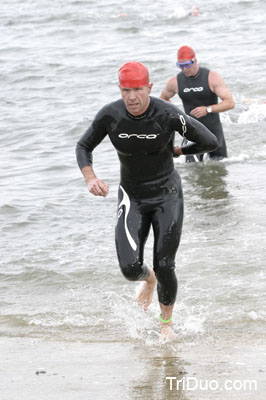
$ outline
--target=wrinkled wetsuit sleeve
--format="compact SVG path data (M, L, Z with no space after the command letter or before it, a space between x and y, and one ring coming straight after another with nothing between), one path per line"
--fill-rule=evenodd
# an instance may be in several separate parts
M97 145L102 141L107 134L106 125L104 122L104 108L98 112L98 113L90 126L77 143L76 148L76 156L79 167L81 169L86 166L91 166L93 160L92 156L92 152Z
M210 152L215 150L219 146L216 136L206 127L201 123L195 119L179 111L179 116L176 118L174 118L174 129L180 133L184 137L190 142L182 146L182 153L185 155L195 154L200 154Z

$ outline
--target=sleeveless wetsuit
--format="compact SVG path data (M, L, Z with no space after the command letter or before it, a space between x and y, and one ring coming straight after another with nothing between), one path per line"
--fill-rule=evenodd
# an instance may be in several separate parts
M182 71L177 75L178 89L178 94L182 101L186 114L190 115L191 110L200 106L207 106L218 103L218 98L216 94L211 91L208 82L209 70L205 68L199 67L199 70L196 76L192 77L186 77ZM222 125L220 121L219 113L210 113L205 116L197 120L204 124L217 138L220 146L213 152L209 153L210 158L219 159L227 157L227 150Z
M160 99L150 97L150 103L148 108L142 116L135 117L128 112L122 99L107 105L100 110L89 128L78 142L76 150L78 164L80 168L92 165L92 151L103 139L107 134L116 149L119 157L121 169L121 179L118 196L118 210L116 230L116 247L120 268L125 277L130 280L143 280L149 275L148 269L143 260L143 250L151 225L154 232L154 269L158 283L157 289L160 302L166 306L174 303L177 291L177 281L175 273L175 256L179 243L182 229L183 213L183 197L180 177L174 168L173 157L173 143L175 130L191 142L182 148L184 154L196 154L214 150L218 144L214 135L196 120L188 116L171 104Z

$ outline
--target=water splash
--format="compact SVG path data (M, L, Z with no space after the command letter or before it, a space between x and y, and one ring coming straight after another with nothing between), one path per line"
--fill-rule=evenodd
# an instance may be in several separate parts
M239 116L238 121L238 123L243 124L248 124L260 122L266 120L266 103L260 104L254 103L249 106L247 110L242 112Z

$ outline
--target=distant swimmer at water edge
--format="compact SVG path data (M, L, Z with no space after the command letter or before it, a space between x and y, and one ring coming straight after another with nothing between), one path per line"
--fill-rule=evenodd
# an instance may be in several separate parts
M163 339L170 339L174 334L172 326L172 315L177 293L177 280L175 272L175 257L181 237L183 217L183 198L181 182L178 172L174 168L173 157L214 151L218 145L216 137L203 125L196 120L188 116L171 103L150 96L153 84L150 82L148 69L141 62L131 61L121 66L118 73L121 98L104 106L96 115L90 126L78 142L76 148L77 161L90 191L95 196L107 196L109 189L107 184L96 177L92 164L92 153L96 146L108 135L118 154L120 165L120 183L118 193L118 206L115 236L117 255L122 274L130 281L144 281L136 301L146 311L151 302L156 284L160 309L160 326ZM144 247L151 225L154 233L153 269L144 263ZM188 140L190 144L174 147L174 139L175 131Z
M215 151L209 152L209 158L219 160L227 157L227 148L219 113L229 110L234 108L235 104L231 93L221 76L216 72L198 65L194 50L188 46L183 46L179 48L177 55L177 66L182 70L177 75L169 79L160 97L168 102L174 95L178 94L182 101L186 114L190 115L198 120L208 128L218 138L219 146ZM186 156L186 162L202 160L203 155L196 157ZM218 98L222 101L218 103Z

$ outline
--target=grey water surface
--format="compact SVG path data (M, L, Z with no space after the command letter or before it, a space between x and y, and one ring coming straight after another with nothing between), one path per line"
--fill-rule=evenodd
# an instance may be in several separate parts
M53 0L2 0L0 15L0 77L1 87L0 106L0 212L1 234L0 285L0 388L4 400L59 399L189 399L264 399L266 386L266 264L265 259L266 237L266 77L266 3L262 0L198 1L199 16L188 15L193 3L182 1L151 1ZM156 297L146 314L134 303L136 284L124 280L119 270L114 243L119 166L116 153L107 138L95 151L94 164L97 175L110 185L108 198L95 198L89 194L75 160L75 144L101 107L120 96L117 84L117 69L128 60L139 60L149 67L155 97L159 95L168 78L176 74L176 50L185 43L196 49L198 63L219 72L232 92L236 103L236 108L221 115L230 156L225 161L187 164L181 158L174 162L182 178L185 201L185 216L182 240L176 259L176 270L179 281L179 292L174 314L176 338L171 344L160 343L158 324L159 309ZM171 388L168 377L197 379L197 388ZM219 388L204 390L198 386L199 380L219 382ZM240 389L225 391L223 386L226 379L239 382ZM152 234L146 246L145 258L148 264L152 264ZM257 382L257 389L244 390L243 382L250 379ZM177 96L172 102L181 107ZM42 367L43 373L35 374Z

